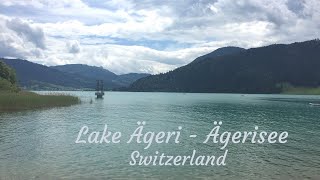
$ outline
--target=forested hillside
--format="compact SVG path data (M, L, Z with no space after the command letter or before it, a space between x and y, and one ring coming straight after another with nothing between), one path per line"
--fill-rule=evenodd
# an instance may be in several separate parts
M157 91L180 92L210 92L233 93L278 93L282 91L284 87L292 86L297 87L316 87L320 86L320 40L311 40L311 41L289 44L277 44L258 48L254 48L234 53L221 56L213 56L215 57L206 56L200 61L195 61L185 66L164 74L155 75L140 79L131 85L127 90L132 91Z

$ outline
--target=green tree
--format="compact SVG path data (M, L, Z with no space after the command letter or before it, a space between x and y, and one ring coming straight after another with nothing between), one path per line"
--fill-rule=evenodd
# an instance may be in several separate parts
M16 74L14 70L6 65L4 62L0 61L0 90L4 90L17 91L18 89L16 83Z

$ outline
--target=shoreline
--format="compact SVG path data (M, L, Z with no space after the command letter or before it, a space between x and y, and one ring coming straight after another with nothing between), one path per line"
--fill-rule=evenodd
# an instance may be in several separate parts
M168 91L133 91L115 90L105 90L105 92L125 92L144 93L172 93L191 94L230 94L249 95L257 95L261 94L280 95L320 95L320 91L319 93L310 93L300 92L294 91L296 92L289 91L285 91L277 93L251 93L227 92L186 92ZM95 90L84 90L78 89L80 90L27 90L25 91L32 92L72 92L76 91L87 92L95 92Z

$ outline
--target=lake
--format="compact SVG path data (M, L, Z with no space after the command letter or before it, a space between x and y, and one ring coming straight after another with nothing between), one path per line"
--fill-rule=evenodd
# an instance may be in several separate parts
M0 179L132 179L300 179L320 179L320 107L308 105L310 103L320 103L320 96L276 95L207 94L175 93L149 93L107 92L103 100L96 100L93 92L58 92L79 96L82 100L82 104L74 106L41 110L0 114ZM229 144L225 166L129 166L131 152L138 150L144 155L154 155L155 151L173 155L190 155L195 148L201 155L213 155L221 153L219 147L214 143L203 144L203 139L214 126L213 121L223 121L221 129L227 131L253 131L255 126L259 126L259 130L272 131L285 131L289 132L288 142L284 144ZM146 151L143 144L129 144L125 142L138 126L137 121L146 121L145 129L149 131L176 131L181 126L181 132L180 143L152 144ZM85 125L93 130L102 131L106 123L111 132L120 131L124 140L116 144L75 144L80 128ZM189 134L196 134L197 138L190 138Z

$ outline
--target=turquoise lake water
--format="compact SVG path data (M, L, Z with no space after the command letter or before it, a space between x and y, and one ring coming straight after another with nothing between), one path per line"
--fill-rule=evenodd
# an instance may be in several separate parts
M146 179L309 179L320 179L320 106L310 106L309 102L320 103L320 96L270 95L212 94L154 93L107 92L103 100L94 100L94 92L63 92L78 96L82 99L82 104L69 107L11 113L0 114L0 179ZM206 134L214 127L213 121L222 121L221 131L253 131L255 126L259 126L259 130L272 131L289 131L288 142L284 144L229 144L225 166L129 166L131 153L137 149L142 155L154 155L155 151L171 155L190 155L194 149L201 155L220 155L222 151L217 144L210 143L206 144L202 143ZM138 126L137 121L146 121L145 131L175 131L182 125L180 143L154 144L148 149L144 150L145 144L127 144L128 137ZM121 142L117 144L75 144L81 126L87 125L91 130L102 131L106 123L110 130L122 132ZM196 134L197 138L189 138L190 134Z

